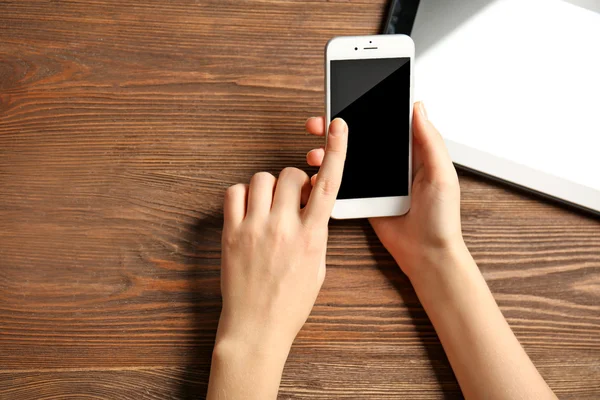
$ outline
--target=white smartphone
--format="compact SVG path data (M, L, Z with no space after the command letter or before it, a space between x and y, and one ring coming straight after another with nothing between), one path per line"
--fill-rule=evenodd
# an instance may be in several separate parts
M412 99L414 47L412 39L405 35L373 35L367 36L333 38L327 44L325 53L326 101L326 127L334 119L339 117L345 120L349 127L348 149L341 185L331 218L342 219L391 216L403 215L410 209L412 176L412 121L413 103Z

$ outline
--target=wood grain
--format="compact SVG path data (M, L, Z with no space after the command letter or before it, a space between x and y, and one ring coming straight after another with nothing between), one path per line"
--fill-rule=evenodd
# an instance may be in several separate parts
M219 272L223 189L263 169L275 173L287 166L304 167L304 153L320 142L302 132L305 118L322 113L323 46L332 35L377 33L386 6L385 1L182 1L5 1L0 6L0 399L84 398L121 399L203 398L220 305ZM463 224L466 241L516 334L552 388L563 399L599 399L600 395L600 220L461 173ZM310 318L293 347L283 377L280 398L461 398L459 389L433 329L410 286L364 221L332 222L327 279Z

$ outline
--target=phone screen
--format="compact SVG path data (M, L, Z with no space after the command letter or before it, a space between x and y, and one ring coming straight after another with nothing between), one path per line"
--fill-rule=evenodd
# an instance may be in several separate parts
M348 148L341 186L337 199L347 199L402 196L408 196L409 145L410 72L410 57L396 58L348 60L330 60L330 101L331 119L340 118L345 120L349 127Z

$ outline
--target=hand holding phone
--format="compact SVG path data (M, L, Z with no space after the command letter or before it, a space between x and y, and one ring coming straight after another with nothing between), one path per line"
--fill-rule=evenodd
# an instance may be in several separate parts
M446 268L445 262L433 263L424 261L441 260L453 253L466 250L461 232L460 209L460 192L457 174L441 136L428 118L423 103L417 103L414 108L413 121L414 154L413 167L412 197L413 205L407 214L402 216L379 218L371 218L370 221L378 237L394 258L402 269L413 282L427 280L427 275L438 273L423 266L428 265L432 268ZM306 124L307 131L313 135L324 136L324 117L310 118ZM325 152L321 149L313 149L307 155L307 163L312 166L320 166ZM363 155L359 149L357 156Z
M307 174L296 168L284 168L277 178L266 172L255 173L249 184L236 184L226 191L224 203L224 221L222 241L221 286L223 304L215 343L207 399L218 399L224 391L232 398L256 399L275 398L284 364L292 342L310 313L325 276L325 259L328 231L328 223L341 180L347 144L347 126L342 120L336 120L332 124L320 174L312 188Z

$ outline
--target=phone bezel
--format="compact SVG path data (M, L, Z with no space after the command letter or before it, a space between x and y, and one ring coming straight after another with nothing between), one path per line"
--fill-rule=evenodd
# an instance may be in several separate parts
M410 57L410 74L409 113L409 158L408 179L409 187L407 196L350 199L336 200L331 217L336 219L364 218L402 215L409 211L411 202L412 172L412 131L414 64L414 44L411 38L405 35L370 35L366 36L350 36L333 38L327 44L325 50L325 80L326 126L328 128L331 120L330 103L330 61L337 60L377 59L387 58Z

